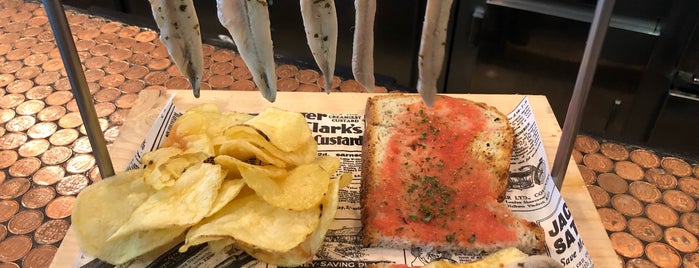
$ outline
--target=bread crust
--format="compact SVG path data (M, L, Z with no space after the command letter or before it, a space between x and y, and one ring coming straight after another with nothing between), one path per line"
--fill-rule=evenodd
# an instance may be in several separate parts
M518 241L516 245L504 244L464 243L447 243L443 241L424 241L418 244L399 237L391 237L382 235L377 227L370 224L368 218L372 216L366 208L377 205L374 200L369 200L369 193L382 179L379 174L379 169L383 164L385 144L379 141L391 135L391 122L399 111L395 108L407 103L421 102L419 96L415 95L392 94L372 97L367 102L365 114L365 131L363 139L362 158L362 176L360 194L360 203L362 208L361 219L363 224L362 237L363 246L372 247L406 248L417 247L429 248L439 250L451 250L477 252L492 252L504 248L514 246L529 254L537 254L545 252L545 243L543 229L535 223L520 219L516 219ZM509 162L514 141L514 133L506 117L495 108L486 104L473 102L465 100L483 109L487 119L498 123L498 127L502 128L495 140L490 137L478 137L473 140L485 138L483 142L497 140L496 144L489 144L481 151L471 152L477 154L483 160L493 163L492 168L497 180L494 184L496 190L498 202L503 202L506 193L509 173Z

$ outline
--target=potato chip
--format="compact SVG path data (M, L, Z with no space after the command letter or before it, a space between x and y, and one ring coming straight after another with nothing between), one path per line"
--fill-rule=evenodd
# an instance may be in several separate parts
M350 173L344 173L338 178L340 182L340 188L344 188L351 184L351 183L353 180L353 175Z
M226 155L220 155L214 158L214 163L221 166L225 170L227 171L227 179L242 179L239 169L240 166L247 166L251 168L255 168L271 177L277 178L281 177L285 177L287 174L287 170L273 165L253 165L247 162L242 161L230 156Z
M304 211L293 211L272 206L254 194L236 198L215 214L205 219L191 228L187 233L185 243L180 250L185 250L191 246L221 238L225 236L235 240L235 245L245 245L271 252L280 253L288 251L303 242L316 228L320 221L320 207L316 206Z
M336 157L326 156L321 156L316 158L313 162L314 163L318 164L328 175L329 176L333 176L335 173L339 168L341 163L340 159Z
M162 147L176 147L184 149L193 147L187 147L187 142L183 141L184 138L191 135L205 134L212 138L222 135L224 130L233 125L242 123L252 118L251 115L242 113L232 112L221 113L218 107L213 104L201 104L192 107L176 120L172 127L168 136L163 143Z
M231 140L224 144L222 144L219 150L219 155L227 155L232 157L243 161L247 161L252 159L256 159L264 163L264 164L268 164L283 168L285 168L289 165L286 162L271 154L267 151L265 151L246 141L240 140Z
M271 143L284 152L291 152L296 150L307 143L307 137L312 136L311 131L304 116L297 112L286 111L278 108L266 108L263 112L251 119L245 122L245 124L252 126L261 131L266 135Z
M318 205L321 201L328 188L329 175L317 162L299 166L290 171L286 177L272 177L258 168L248 165L244 165L238 166L240 172L247 185L254 190L263 199L270 204L276 207L293 210L304 210Z
M322 214L318 228L303 242L293 249L287 252L281 253L276 253L250 247L242 246L241 248L249 254L259 260L279 266L290 267L300 266L310 262L316 254L324 242L325 235L335 217L339 199L340 180L336 179L331 180L327 194L323 199ZM221 241L217 243L223 244L226 241Z
M142 163L145 167L145 181L157 190L174 184L175 179L182 175L185 169L208 158L207 154L199 153L195 153L185 154L181 149L172 147L165 147L144 154L141 160Z
M76 232L79 246L85 252L93 256L113 264L120 264L150 251L175 239L184 232L185 228L175 229L155 230L115 240L107 241L123 224L128 221L130 215L156 191L142 179L144 172L143 168L124 172L95 183L87 187L78 195L71 218L73 228Z
M261 150L267 152L271 155L283 161L293 167L313 161L317 154L317 142L309 135L304 143L294 151L288 152L281 150L269 141L263 132L249 125L242 124L232 126L224 131L224 135L216 138L213 140L214 145L226 143L231 140L244 140L254 145Z
M206 217L210 216L217 212L237 196L245 185L244 181L241 179L236 180L224 180L218 192L218 194L211 208Z
M205 217L211 209L225 175L220 166L203 163L187 169L173 186L161 189L152 195L132 213L128 221L122 225L108 240L128 235L136 231L142 231L176 227L187 227L195 224Z

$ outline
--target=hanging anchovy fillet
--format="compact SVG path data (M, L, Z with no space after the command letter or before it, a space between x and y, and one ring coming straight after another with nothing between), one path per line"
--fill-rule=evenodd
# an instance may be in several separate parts
M200 86L203 70L203 53L200 27L194 5L192 0L181 0L177 1L167 0L150 0L153 15L158 27L160 30L160 40L166 45L169 55L182 74L188 79L193 89L194 96L198 98L200 95Z
M374 26L376 7L376 0L355 0L355 28L353 42L352 69L354 78L358 82L370 92L374 91L375 82L374 71L374 60L373 56L374 48Z
M313 56L323 75L324 79L324 89L328 94L332 88L332 83L335 67L336 57L337 37L338 33L337 18L334 1L332 0L300 0L302 17L308 44Z
M418 61L419 77L417 89L426 105L432 108L437 91L437 81L440 75L443 63L449 17L453 0L428 0L424 20Z
M218 17L222 25L228 30L236 45L240 54L250 71L256 84L265 99L271 102L275 102L277 89L273 47L271 36L269 15L267 2L264 0L217 0Z

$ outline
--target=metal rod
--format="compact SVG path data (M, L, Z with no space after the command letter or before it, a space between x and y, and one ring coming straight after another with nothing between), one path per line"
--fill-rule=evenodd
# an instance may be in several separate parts
M561 137L553 165L551 174L558 189L561 189L571 155L575 139L580 127L585 105L597 65L598 60L609 24L615 0L598 0L587 41L571 100L569 104L565 119Z
M62 4L57 0L42 0L48 18L68 77L70 82L73 94L80 112L83 123L86 128L87 134L102 178L106 178L114 175L114 169L107 149L106 144L96 113L81 64Z

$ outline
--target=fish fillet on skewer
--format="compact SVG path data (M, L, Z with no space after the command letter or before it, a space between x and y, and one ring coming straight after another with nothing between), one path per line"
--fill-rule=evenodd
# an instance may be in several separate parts
M203 70L203 53L200 27L194 5L192 0L182 0L178 1L166 0L150 0L153 15L158 27L160 30L160 40L166 45L169 55L182 74L187 78L192 86L194 96L198 98L200 94L200 86Z
M453 0L428 0L424 19L418 63L419 73L419 77L417 89L426 105L432 108L437 90L437 81L441 72L444 57L446 40L448 23Z
M218 17L221 23L229 32L238 49L238 51L249 69L257 86L260 90L264 98L271 102L275 101L277 93L273 46L271 35L269 14L266 0L217 0Z
M373 56L374 46L374 26L376 7L376 0L355 0L355 29L353 42L352 71L355 79L370 92L374 91L375 82L374 71L374 60Z
M338 33L337 18L334 1L332 0L300 0L301 6L301 11L308 44L314 58L324 76L324 89L328 94L332 87L332 79L334 74L336 58L337 37Z

